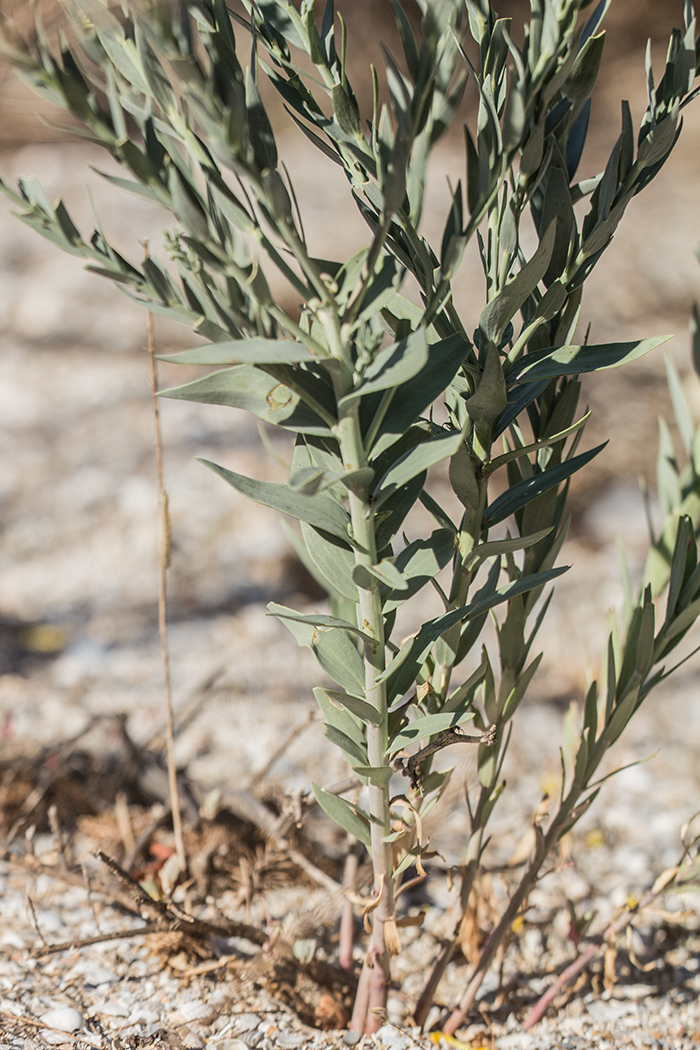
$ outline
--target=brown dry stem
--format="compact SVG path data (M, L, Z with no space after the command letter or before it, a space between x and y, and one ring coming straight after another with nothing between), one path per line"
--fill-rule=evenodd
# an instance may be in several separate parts
M147 317L148 349L150 369L155 442L161 537L159 555L158 614L166 709L166 748L169 788L176 855L180 872L184 872L187 866L178 783L174 755L174 721L167 628L167 572L170 562L170 524L167 493L164 486L162 439L158 402L158 381L155 350L155 340L152 314L149 310Z

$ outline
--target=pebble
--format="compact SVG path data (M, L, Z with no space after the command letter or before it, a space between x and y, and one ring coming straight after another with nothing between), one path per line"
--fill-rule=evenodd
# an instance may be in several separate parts
M200 1000L190 1000L183 1003L179 1006L178 1013L185 1022L194 1022L212 1015L212 1006Z
M396 996L389 996L387 1003L387 1015L389 1020L400 1025L402 1024L406 1015L406 1004L402 999Z
M92 1033L93 1032L88 1032L82 1034L80 1039L81 1043L87 1043L87 1044L98 1048L102 1048L104 1044L102 1035L98 1032Z
M275 1041L279 1046L290 1048L297 1048L308 1042L308 1038L305 1034L296 1032L283 1032L276 1036Z
M374 1036L377 1040L393 1050L407 1050L412 1043L411 1038L406 1034L392 1025L383 1024Z
M342 1037L342 1041L345 1045L353 1047L359 1043L363 1034L355 1030L346 1030Z
M119 976L106 967L89 959L81 959L70 969L70 975L76 975L83 976L87 985L97 987L101 985L115 983L120 980Z
M60 1032L53 1029L41 1029L40 1034L44 1042L53 1045L57 1045L65 1043L66 1041L65 1035Z
M648 984L618 984L613 987L610 994L612 998L616 999L637 1001L653 997L657 995L659 990Z
M138 1004L128 1016L127 1025L154 1025L158 1026L160 1022L160 1013L156 1010L145 1005Z
M36 909L36 916L37 925L44 934L48 933L57 934L65 929L65 920L60 913L54 910L44 909Z
M40 1021L49 1028L56 1029L62 1032L74 1032L80 1030L84 1024L84 1019L81 1013L75 1008L66 1006L60 1006L52 1009L40 1016Z
M205 1040L199 1035L187 1029L185 1029L180 1031L180 1037L186 1050L202 1050L206 1045Z
M24 949L27 943L26 938L22 936L19 932L12 930L6 930L0 937L0 944L4 947L14 948L20 950Z
M130 1014L130 1007L121 999L111 999L103 1002L99 1008L99 1013L110 1017L121 1018L128 1018Z
M248 1048L252 1048L252 1050L256 1050L263 1042L265 1038L264 1033L260 1031L255 1031L245 1030L242 1034L242 1039Z
M536 1046L537 1040L534 1035L527 1032L514 1032L502 1036L496 1040L496 1047L500 1050L529 1050L529 1048Z
M248 1031L252 1029L256 1029L261 1023L261 1020L260 1016L254 1013L244 1013L235 1018L235 1022L236 1028L240 1031Z
M635 1010L635 1006L631 1003L614 1000L602 1000L598 999L587 1003L588 1012L595 1021L601 1024L607 1024L617 1021L626 1015Z

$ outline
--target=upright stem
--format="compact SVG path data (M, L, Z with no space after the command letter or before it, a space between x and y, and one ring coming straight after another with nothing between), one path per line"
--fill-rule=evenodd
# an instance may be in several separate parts
M473 887L482 851L483 839L486 822L483 811L490 794L490 789L483 786L474 816L461 879L459 900L455 906L455 916L451 931L443 939L429 976L414 1010L414 1018L417 1026L424 1027L440 982L456 948L462 923Z
M159 591L158 596L159 628L166 708L166 749L170 802L177 860L181 873L186 870L187 865L182 824L178 782L174 756L174 723L167 630L167 570L170 560L169 542L170 528L167 492L164 487L162 445L158 399L158 382L155 353L155 344L152 315L149 311L147 318L148 347L151 375L152 401L154 423L160 516L161 542L159 553Z
M572 812L583 790L580 784L575 782L552 821L546 834L538 836L537 843L531 860L498 923L491 932L483 948L471 979L459 1004L453 1011L444 1027L445 1034L453 1035L463 1023L475 1000L484 978L500 946L504 940L523 905L537 881L544 861L552 847L556 844L562 831L568 823Z
M394 916L393 860L391 844L385 841L391 825L388 783L370 784L368 788L372 863L374 875L374 891L377 903L371 914L372 931L361 984L368 996L359 995L351 1023L352 1028L371 1034L381 1026L390 982L390 958L385 939L385 922ZM368 583L358 587L359 607L358 625L369 639L365 644L365 698L378 712L377 724L367 724L368 759L371 767L387 766L388 726L386 684L377 680L385 667L385 644L381 597L378 580L367 574ZM348 495L356 564L369 567L378 562L374 514L367 490L351 491ZM349 472L368 467L359 420L359 400L354 400L341 414L336 431L344 468ZM325 325L331 351L342 359L347 357L347 347L341 349L336 317ZM351 376L346 370L338 383L351 389ZM339 402L346 390L339 389Z

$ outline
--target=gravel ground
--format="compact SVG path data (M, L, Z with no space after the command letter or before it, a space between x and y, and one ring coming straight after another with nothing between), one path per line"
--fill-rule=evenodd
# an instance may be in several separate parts
M157 617L155 470L143 314L111 288L41 242L0 207L0 509L0 733L6 756L35 752L81 733L96 719L123 714L130 738L140 748L162 730L163 708ZM269 792L292 793L345 777L343 764L321 746L320 726L308 721L315 673L310 657L264 609L268 599L310 608L319 597L293 562L279 521L246 503L193 460L199 455L256 477L281 478L281 468L262 455L255 423L218 408L162 402L167 482L173 519L173 563L169 578L172 664L176 708L189 716L176 741L176 758L202 798L231 802L296 727L307 725L265 776ZM176 969L166 951L132 938L36 957L39 935L51 944L124 928L124 916L105 897L96 914L85 885L70 885L61 877L55 839L40 829L32 849L44 869L7 860L0 872L0 1049L46 1045L217 1047L224 1049L348 1045L349 1037L307 1028L273 990L222 979L227 970ZM633 574L643 559L645 528L635 475L653 475L655 414L665 406L660 359L590 385L593 439L612 437L611 447L574 496L574 528L562 560L572 564L548 616L543 669L520 713L506 772L509 786L494 817L490 864L506 862L542 797L556 783L562 714L599 660L607 610L620 600L614 538L623 532ZM617 766L655 755L615 777L576 831L570 854L533 894L527 919L504 963L504 977L527 1004L543 992L556 969L573 956L566 901L593 915L591 933L598 933L680 855L680 829L700 807L698 668L696 657L648 703L612 756ZM700 1043L698 894L669 895L619 947L618 982L606 987L601 966L577 996L527 1034L501 1004L495 978L484 985L483 1016L459 1033L468 1045L521 1048L692 1047ZM597 339L683 330L698 278L691 250L700 234L697 187L682 181L697 148L697 121L675 169L678 193L669 194L670 181L653 186L643 218L617 239L607 276L597 274L590 293ZM429 1045L406 1025L411 999L420 989L432 945L444 929L452 898L441 868L431 886L425 935L410 941L398 961L388 1024L362 1047ZM1 176L40 171L51 195L62 192L85 224L91 217L80 182L89 154L82 145L32 146L0 159ZM97 177L88 177L97 208L131 253L139 237L157 238L163 216L136 201L124 208ZM467 827L462 784L474 777L469 755L460 754L450 802L428 830L447 867L459 861ZM302 197L334 216L335 183L318 179L291 145L290 164ZM318 254L355 244L361 229L352 219L318 225ZM297 899L281 890L264 893L268 917L280 928L307 905L308 889ZM464 987L464 963L454 963L440 988L440 1002L449 1006ZM73 847L95 879L101 869L88 853L100 841L79 832ZM159 347L190 346L186 334L160 324ZM466 311L481 288L468 266L460 293ZM314 832L329 851L338 850L337 835L318 821ZM502 901L505 883L496 875L483 900ZM163 383L183 382L183 372L164 368ZM686 377L689 398L700 404L696 381ZM674 353L681 365L688 354L683 335Z

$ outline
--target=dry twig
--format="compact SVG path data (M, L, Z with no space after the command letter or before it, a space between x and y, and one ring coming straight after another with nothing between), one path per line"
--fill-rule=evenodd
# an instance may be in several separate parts
M551 1004L567 984L587 968L596 956L612 947L618 934L627 928L639 914L653 902L670 884L676 877L680 869L680 864L675 867L668 869L659 876L650 890L645 893L637 903L623 912L609 925L605 931L593 939L579 957L564 970L554 983L529 1012L522 1025L523 1031L532 1028L544 1015Z
M150 363L153 417L154 421L158 492L159 496L161 539L159 554L159 579L158 600L159 626L166 707L166 747L169 787L175 846L178 863L181 872L186 871L186 859L179 793L174 755L174 722L167 629L167 571L170 561L170 524L167 492L164 487L163 468L162 439L158 402L158 387L153 320L152 313L147 313L148 349Z

